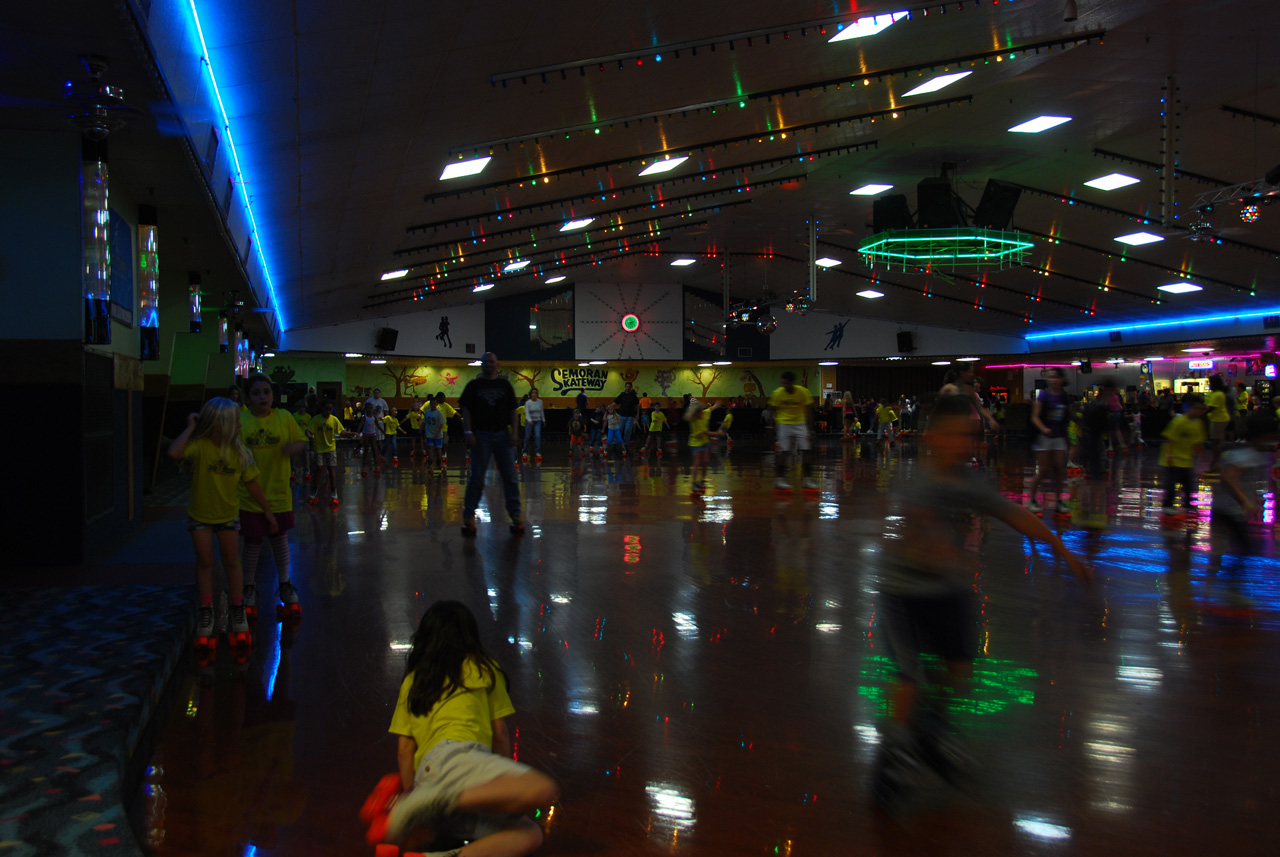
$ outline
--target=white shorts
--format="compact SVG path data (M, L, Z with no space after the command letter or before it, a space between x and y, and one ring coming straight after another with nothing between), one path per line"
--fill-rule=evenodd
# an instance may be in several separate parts
M485 784L501 776L521 775L534 769L510 758L492 753L489 748L479 743L445 740L435 745L424 757L415 774L414 789L423 788L456 794L463 790ZM463 839L477 839L502 830L518 816L508 816L467 813L450 820L448 832Z
M1063 437L1051 437L1044 435L1038 436L1033 445L1033 449L1038 452L1061 452L1067 450L1067 439Z
M808 424L778 424L776 428L777 434L777 447L784 452L796 450L801 451L806 451L810 449L810 434Z

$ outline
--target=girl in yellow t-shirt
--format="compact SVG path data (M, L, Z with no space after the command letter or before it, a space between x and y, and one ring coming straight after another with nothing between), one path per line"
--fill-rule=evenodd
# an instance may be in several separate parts
M402 792L391 806L383 837L386 843L400 844L417 829L444 830L453 816L467 817L475 825L467 836L478 849L495 848L487 853L528 854L542 843L542 830L523 814L558 800L557 784L547 775L513 759L513 740L505 720L515 712L508 695L506 675L481 646L476 618L466 606L456 601L437 601L426 611L415 634L389 731L398 736L397 761Z
M262 508L270 534L275 534L279 527L258 479L259 471L249 450L240 439L240 404L225 398L215 398L206 403L199 414L189 414L187 427L167 450L170 457L184 462L190 467L192 483L188 505L188 526L196 556L196 575L200 604L197 617L196 639L198 644L206 644L213 636L212 580L213 550L215 538L226 575L231 603L229 636L233 645L249 645L248 626L243 600L243 576L238 551L239 512L238 487L243 484L250 497Z
M270 378L256 373L245 384L250 409L241 416L241 440L250 451L260 472L259 482L270 506L255 503L243 487L239 491L241 534L243 542L242 560L245 608L251 619L257 615L256 573L264 539L268 538L277 573L277 594L284 609L294 618L300 617L296 590L290 579L290 553L287 532L294 527L291 461L294 454L306 451L307 442L304 432L293 417L282 410L274 408L274 388ZM268 510L276 517L277 527L269 536L265 514Z
M709 459L710 437L718 437L723 435L722 431L709 431L710 413L720 405L714 404L709 407L696 399L691 400L684 417L689 426L688 445L693 456L692 479L692 492L695 496L702 495L706 489L705 482L708 470Z

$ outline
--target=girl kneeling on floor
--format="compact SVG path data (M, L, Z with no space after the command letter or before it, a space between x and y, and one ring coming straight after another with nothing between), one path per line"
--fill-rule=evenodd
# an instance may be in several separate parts
M524 814L558 799L558 787L550 777L512 759L513 746L505 718L515 713L507 691L507 676L481 646L476 618L466 606L456 601L437 601L427 610L412 640L412 647L389 732L399 736L398 759L403 793L389 815L386 836L387 842L400 843L415 830L428 827L433 835L469 840L471 844L449 854L477 854L517 857L534 851L542 842L542 829Z

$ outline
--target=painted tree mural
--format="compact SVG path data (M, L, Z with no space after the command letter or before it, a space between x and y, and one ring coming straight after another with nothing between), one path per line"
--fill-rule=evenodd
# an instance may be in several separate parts
M722 376L723 370L716 368L707 369L699 368L695 370L688 370L691 378L698 384L701 389L701 396L706 397L711 386Z
M416 368L405 365L398 366L388 365L382 371L394 380L395 386L394 397L408 396L414 393L417 387L427 384L426 376L418 373Z
M537 386L538 378L542 375L543 369L540 368L530 370L522 371L518 369L511 369L510 374L521 379L527 383L530 390Z
M744 395L755 396L767 396L768 392L764 384L752 369L745 369L740 376Z
M654 379L661 389L661 393L664 398L669 396L669 388L676 382L676 374L674 369L661 369L656 371Z
M274 384L278 386L282 386L292 380L295 376L295 370L289 366L278 365L272 368L269 376Z

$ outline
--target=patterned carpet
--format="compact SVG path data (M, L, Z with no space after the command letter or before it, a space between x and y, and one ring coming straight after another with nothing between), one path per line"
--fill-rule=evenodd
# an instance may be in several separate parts
M0 853L7 857L95 854L108 856L141 854L123 804L125 783L134 754L159 697L191 638L194 620L192 586L98 586L0 591L0 615L5 615L5 630L0 648Z

